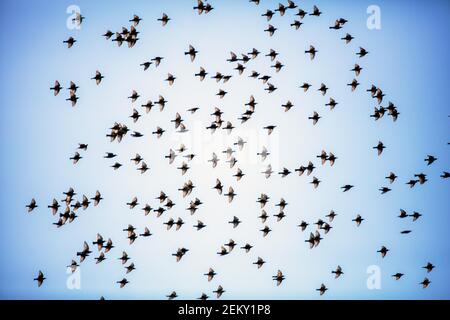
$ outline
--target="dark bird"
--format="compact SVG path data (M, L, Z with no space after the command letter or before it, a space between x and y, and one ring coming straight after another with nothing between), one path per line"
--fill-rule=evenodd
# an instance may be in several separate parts
M205 227L207 226L201 221L199 219L197 222L197 225L194 225L194 226L197 230L198 231L204 228Z
M402 218L407 218L408 216L407 212L405 210L401 209L400 210L400 215L397 217Z
M97 69L95 76L92 78L91 79L91 80L95 80L97 85L99 85L104 77Z
M213 291L213 293L216 293L216 296L218 300L225 291L221 285L219 285L217 289L217 290Z
M284 169L280 172L279 173L283 178L287 176L292 172L286 168L282 168Z
M157 57L151 59L151 61L154 61L155 65L155 67L158 67L159 66L161 62L164 58L162 57L157 56Z
M313 10L313 12L308 15L312 16L316 16L319 17L322 13L317 6L314 5Z
M391 251L384 246L382 246L380 250L376 251L380 253L382 258L384 258L388 252L389 251Z
M360 227L359 226L361 225L362 221L366 220L365 219L361 217L362 216L358 214L356 218L352 220L352 221L356 223L356 226Z
M70 48L78 41L76 40L72 37L67 38L69 39L63 41L63 43L67 44L67 47Z
M70 91L70 93L76 93L79 87L72 81L70 81L70 84L68 88L66 89Z
M266 262L260 257L259 256L256 262L253 262L253 264L257 265L258 269L262 267Z
M45 277L43 273L39 269L38 276L32 280L37 281L38 285L38 287L42 287L41 286L46 278Z
M382 143L384 142L379 141L377 145L378 146L373 147L373 149L376 149L378 153L378 156L380 156L385 148L386 148L384 144Z
M311 85L307 83L303 83L300 87L301 88L304 90L305 93L311 86Z
M245 250L247 254L253 247L253 246L247 243L245 246L241 247L241 249Z
M224 97L227 93L227 92L221 89L220 89L218 93L216 95L220 97L218 98L222 98L220 99L224 98Z
M277 29L277 28L270 24L269 25L264 31L269 33L270 36L274 36L273 35Z
M200 81L203 81L208 73L207 73L203 67L200 67L200 69L199 73L196 73L195 76L198 76L200 79Z
M242 65L243 64L238 63L238 65L233 69L236 70L239 72L239 75L242 75L243 71L247 68Z
M97 206L103 198L102 199L101 195L99 191L96 191L96 193L94 197L90 199L93 200L94 200L94 206Z
M32 200L31 199L30 204L26 205L26 209L27 208L29 213L31 213L34 209L38 207L38 206L35 199L33 197Z
M176 261L179 262L184 255L189 251L189 249L183 248L179 248L175 254L173 254L171 255L176 257Z
M85 240L83 250L81 252L77 252L77 256L80 256L80 263L82 263L89 254L93 252L89 250L89 246Z
M141 96L134 90L133 89L131 96L128 97L128 99L131 99L133 103Z
M128 274L134 270L136 269L134 263L132 263L128 266L125 266L126 271L127 269L126 274Z
M66 101L70 101L72 106L72 107L76 107L75 106L79 98L75 93L71 92L69 98L66 99Z
M344 272L342 270L341 266L338 265L336 269L337 270L332 271L331 273L335 275L335 279L339 278L342 274L344 274Z
M295 15L300 17L300 19L303 19L307 14L307 12L303 11L305 10L299 9L298 13L295 14Z
M267 10L266 12L261 15L262 16L267 18L267 21L270 21L272 18L274 14L275 13L271 10Z
M413 188L419 180L414 180L413 179L409 180L406 184L407 184L411 187L409 188Z
M75 22L79 27L85 18L84 16L83 16L78 12L75 14L75 18L72 19L72 22Z
M167 78L164 80L167 81L171 86L173 85L175 80L176 80L176 77L174 76L170 73L168 73Z
M139 205L137 197L135 197L130 201L132 202L127 202L126 204L128 205L130 209L134 209L137 205Z
M230 239L228 243L224 245L227 246L229 248L229 252L231 252L237 244L236 243L233 239Z
M422 215L419 213L414 211L413 214L412 214L409 216L413 218L413 221L415 221L421 217Z
M105 253L107 253L113 248L114 248L113 244L111 239L108 239L107 243L102 247L105 249Z
M130 282L125 278L122 279L122 280L115 282L119 284L120 284L120 288L122 288L127 284Z
M352 92L356 90L356 89L359 85L359 82L355 79L353 79L351 83L347 84L347 85L351 87L351 90Z
M309 183L313 184L314 188L317 188L321 182L318 178L314 177L313 178L312 182Z
M216 253L219 255L222 256L229 254L229 253L223 245L221 248L221 251Z
M400 280L400 278L405 274L401 273L396 273L391 276L396 280Z
M383 187L378 190L382 193L380 194L384 194L390 191L391 191L391 189L387 187Z
M80 150L87 151L88 145L88 144L79 143L78 149Z
M74 156L70 158L69 159L73 161L73 164L77 164L80 159L82 159L82 156L77 152L75 152Z
M388 179L391 184L394 183L397 177L395 174L396 173L390 172L389 176L388 176L384 178Z
M323 284L321 284L321 287L315 290L318 291L319 291L320 295L322 295L329 289Z
M238 227L239 224L243 222L241 221L240 221L238 217L234 216L233 218L234 219L228 222L228 223L233 225L233 229L234 228Z
M270 57L272 62L273 61L274 61L277 56L278 56L278 54L275 50L271 49L270 50L268 54L266 54L266 57Z
M275 68L276 72L279 72L284 66L280 61L276 61L276 63L270 67Z
M184 52L185 55L189 55L192 63L195 59L198 52L192 45L189 45L189 50L186 52Z
M99 252L102 249L105 242L103 239L103 238L98 232L97 236L97 240L93 242L92 243L92 244L97 245L98 249Z
M360 74L363 68L361 67L357 64L355 64L353 69L352 69L349 71L355 72L355 76L357 76L357 78Z
M164 26L172 19L168 17L167 14L163 13L162 17L157 19L157 21L161 21L162 25L163 26Z
M238 168L237 171L238 172L234 175L233 176L237 178L237 181L240 181L243 176L245 175L242 171L242 170Z
M332 153L330 152L327 159L330 163L330 166L333 166L335 162L338 158Z
M252 59L256 59L256 57L261 53L255 48L253 48L251 52L250 52L247 54L251 55Z
M134 26L136 27L142 19L138 16L136 15L135 14L131 20L129 20L129 22L133 22Z
M52 209L52 214L55 215L60 207L60 205L59 205L57 200L55 199L53 199L53 201L51 205L48 205L48 208Z
M310 46L309 50L306 50L305 53L309 53L311 61L312 60L314 59L317 52L318 52L315 48L314 46L310 45Z
M359 52L355 53L361 58L367 55L369 52L365 49L361 47L359 47Z
M264 81L263 82L265 85L271 77L271 76L266 75L264 76L263 76L257 79Z
M146 237L148 237L152 235L150 232L150 230L146 227L145 226L144 232L143 234L139 234L139 236Z
M54 94L54 96L57 96L62 88L59 82L56 79L54 86L49 89L52 90L53 90Z
M165 130L158 126L156 130L151 133L154 134L158 137L156 138L160 138L163 134L165 131Z
M143 63L142 63L139 65L144 67L144 71L145 71L149 68L152 63L153 62L148 61Z
M313 116L308 117L309 120L313 120L313 125L316 125L319 120L322 117L315 111L314 110Z
M323 96L325 96L327 92L328 88L323 82L318 90L319 91L321 92Z
M331 210L329 214L325 216L330 219L329 220L330 223L333 222L334 218L338 215L333 211L335 210Z
M346 44L349 44L354 38L353 36L348 33L343 37L342 36L341 40L344 40ZM359 73L359 71L357 75L358 77ZM351 71L355 71L355 72L357 71L353 70Z
M215 188L218 192L220 196L222 194L223 186L220 180L218 179L216 179L216 183L214 187L213 188L214 190Z
M204 301L208 299L210 297L204 293L202 293L202 295L198 298L196 299Z
M427 273L430 273L435 267L432 263L428 262L424 267L421 267L427 270Z
M207 275L208 281L209 282L213 279L216 274L217 276L217 273L211 268L210 267L208 273L204 274L206 277Z
M142 162L140 167L136 169L142 173L140 174L144 174L148 169L149 171L148 165L144 162Z
M279 213L274 215L274 217L277 217L277 222L280 222L285 216L286 218L286 213L285 215L284 211L280 211Z
M307 222L303 221L301 221L301 223L297 226L300 227L302 231L306 231L305 230L309 224Z
M431 155L428 155L426 159L423 160L428 163L427 164L427 165L431 165L433 163L437 160L437 158Z
M103 36L107 39L105 40L108 40L115 34L109 30L108 30L104 33L106 34L101 35Z
M425 182L429 180L426 179L426 174L421 173L413 175L418 178L419 185L420 183L421 185L425 183Z
M338 21L340 20L336 20L333 26L330 26L329 29L331 29L338 30L342 28L342 26L340 22Z
M224 194L224 196L228 197L228 202L230 203L232 202L234 198L237 194L234 193L234 190L230 185L228 193Z
M264 90L269 92L270 93L275 92L273 91L277 90L277 87L276 87L272 84L271 83L267 83L267 88L264 89Z
M262 229L260 230L263 234L263 237L265 237L272 231L267 225Z
M428 287L431 282L428 278L425 277L423 281L420 283L418 284L421 284L424 289Z
M163 223L167 226L167 230L173 229L172 228L175 224L175 220L172 219L174 218L171 218L166 222Z
M75 260L72 260L70 265L67 266L67 268L70 268L71 273L74 273L79 266Z
M99 256L93 259L95 259L96 260L96 264L100 263L106 259L104 254L102 251Z
M283 4L279 3L279 7L273 11L277 12L278 11L280 15L280 16L284 16L286 9L286 8Z
M176 293L174 290L171 294L166 296L169 300L172 300L178 297L177 293Z
M285 280L285 276L283 274L279 269L276 275L272 277L274 281L277 281L277 286L278 286L283 282L281 281Z
M291 23L291 27L294 27L296 31L297 30L300 29L300 28L302 25L304 23L297 20L293 20L295 21Z

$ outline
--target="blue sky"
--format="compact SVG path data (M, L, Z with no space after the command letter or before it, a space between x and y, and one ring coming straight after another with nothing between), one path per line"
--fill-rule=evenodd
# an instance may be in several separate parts
M293 13L274 17L271 23L279 29L272 38L262 31L268 26L261 13L277 7L278 1L262 0L258 7L244 0L210 1L215 9L207 15L198 16L192 8L196 1L19 1L0 2L1 27L0 42L1 169L2 191L0 195L2 258L0 296L4 299L97 299L102 295L109 299L161 299L174 290L184 299L193 299L222 285L226 289L223 299L318 299L316 289L324 282L330 290L322 298L337 299L450 299L450 243L448 234L449 182L438 176L449 169L449 108L447 104L449 5L446 1L433 1L433 11L427 1L342 1L302 2L297 4L308 12L316 3L324 14L320 18L306 16L300 31L292 29ZM46 207L54 197L59 200L69 187L90 197L99 189L106 200L80 214L75 222L58 230L52 224L55 218ZM95 265L96 251L80 266L80 290L68 289L66 267L85 241L93 242L98 231L116 245L101 265ZM259 104L251 121L237 128L230 137L218 133L213 136L198 129L208 126L215 105L224 111L223 119L238 125L237 119L252 93ZM332 229L319 246L311 251L304 241L313 227L302 233L296 226L303 220L312 224L332 210L338 213ZM133 48L119 47L100 36L108 29L115 31L126 25L134 13L142 17L138 44ZM273 47L286 67L276 75L271 62L264 54L249 62L241 77L227 61L230 52L249 53L253 47L265 54ZM377 122L369 117L377 103L365 91L372 83L382 88L386 96L383 105L392 100L399 108L400 116L395 124L387 117ZM264 227L256 217L261 213L255 199L263 192L272 197L266 209L269 215L278 213L274 204L282 197L287 200L286 218L279 223L271 216L266 224L274 230L264 239L258 230ZM285 166L291 170L311 160L317 165L314 174L324 182L315 191L310 184L312 177L291 175L283 179L277 174L266 180L261 173L270 162L276 171ZM141 204L159 205L155 199L163 189L177 205L161 217L144 216L139 209L131 210L124 204L136 195ZM170 148L177 148L181 140L198 156L185 176L164 160ZM240 135L252 141L236 156L246 176L238 183L232 176L237 170L228 168L221 152ZM109 143L105 135L116 120L145 135L140 140L127 136L121 144ZM55 98L49 89L57 78L65 88L72 79L79 87L80 100L75 108L69 107L66 88ZM125 249L138 269L127 277L131 284L120 290L115 282L123 278L125 271L117 259ZM68 5L77 4L86 18L79 31L66 28ZM146 225L154 235L129 246L123 229L131 222L141 232ZM217 71L234 76L227 84L219 84L209 78L201 82L193 76L202 65L211 75ZM232 237L240 246L248 242L255 246L248 255L238 248L225 258L215 253ZM226 187L232 185L238 195L230 205L211 188L218 176ZM381 8L381 30L368 30L366 8L373 3ZM161 93L169 102L165 110L144 114L139 106L151 98L154 102ZM247 77L252 69L271 76L278 90L268 95L261 82ZM381 290L368 290L366 283L368 266L377 265L381 272ZM352 94L346 85L355 76L349 71L357 61L364 68L358 80L362 85ZM179 111L191 132L182 135L173 132L172 119ZM324 149L339 157L334 167L321 166L316 156ZM151 169L141 176L129 160L138 151ZM391 170L399 176L390 193L381 196L377 189L388 184L384 178ZM80 142L90 144L83 158L75 167L69 160ZM410 189L404 184L420 171L430 178L426 184ZM177 189L190 178L199 188L184 200ZM165 57L160 67L143 71L139 64L157 55ZM163 223L171 217L187 221L180 231L166 231ZM114 163L102 158L105 152L115 152L124 166L115 173L109 166ZM419 284L427 274L422 267L430 260L437 268L427 276L433 283L424 291ZM397 218L400 208L424 214L417 222ZM185 209L195 196L205 202L193 217ZM265 144L272 154L264 163L254 161L254 155ZM178 264L170 254L183 245L191 250ZM341 31L327 29L339 16L350 20ZM200 52L193 64L183 53L191 43ZM281 268L287 280L278 288L270 278ZM40 289L32 280L41 269L48 279ZM222 158L216 170L206 161L214 151ZM319 51L313 62L303 53L312 43ZM156 20L165 11L173 19L164 29ZM90 79L98 68L106 78L99 87ZM279 126L269 140L261 128L270 123ZM169 131L159 140L150 134L158 125ZM388 147L380 158L372 148L381 140ZM29 215L24 207L34 197L40 206ZM346 273L336 281L330 272L340 264ZM212 266L219 276L209 283L203 275ZM235 214L244 222L235 230L227 223ZM61 43L71 35L79 41L69 50ZM143 116L135 125L129 118L135 106ZM322 81L331 89L324 98L316 91ZM383 244L392 250L384 260L376 252ZM315 127L308 118L315 110L323 117ZM261 255L268 263L258 271L252 264ZM348 31L356 39L347 46L340 39ZM127 98L134 89L142 96L134 105ZM280 106L290 99L296 106L285 114ZM358 229L351 221L358 213L366 219ZM198 233L192 226L199 218L208 226ZM439 159L428 168L423 160L430 153ZM323 105L333 98L340 102L332 112ZM169 72L178 77L172 88L164 80ZM362 45L370 54L361 60L355 54ZM307 94L297 87L305 81L314 85ZM342 193L339 188L346 183L357 186L351 192ZM398 282L389 276L399 271L406 275ZM201 108L194 116L185 111L194 105ZM215 95L221 88L229 92L223 100ZM413 231L408 236L399 233L407 228Z

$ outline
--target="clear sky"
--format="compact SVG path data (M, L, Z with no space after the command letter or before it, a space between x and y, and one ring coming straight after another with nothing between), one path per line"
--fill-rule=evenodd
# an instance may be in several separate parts
M245 0L210 0L215 10L200 17L192 8L197 1L41 1L8 0L0 2L0 111L1 149L0 236L1 242L0 297L4 299L99 299L162 299L174 289L182 299L195 299L204 292L211 296L220 283L226 291L222 299L318 299L317 289L323 282L329 289L323 299L449 299L450 295L449 181L438 177L449 169L449 108L447 95L449 79L448 43L450 8L448 1L375 1L381 10L381 30L368 30L366 9L373 1L295 1L309 13L316 3L323 13L320 17L306 16L299 31L292 28L294 10L271 20L278 29L272 38L263 31L269 25L261 13L278 7L278 1L261 0L259 7ZM57 221L47 207L54 198L60 200L69 187L91 198L98 189L105 199L98 206L78 211L79 218L58 230L52 223ZM94 242L97 232L113 240L115 246L101 264L95 265L96 250L80 265L80 289L68 288L66 267L86 242ZM143 19L138 27L140 40L134 48L120 47L100 36L107 30L119 31L135 13ZM382 106L392 100L401 114L395 124L388 115L376 122L369 117L377 103L366 91L373 83L386 93ZM323 218L332 208L338 215L319 246L311 251L305 241L319 218ZM182 142L197 155L185 177L175 168L181 164L181 156L170 166L164 156ZM215 106L222 108L223 118L237 127L229 137L223 131L212 135L205 130ZM109 142L105 135L116 120L145 135L141 138L125 137L121 144ZM147 203L158 208L157 197L163 190L177 205L158 218L153 214L145 217L140 209ZM264 53L248 63L241 77L228 61L230 51L247 54L253 47ZM273 231L263 239L257 199L262 192L270 195L267 224ZM237 167L230 169L222 152L241 136L248 142L243 151L236 153ZM76 4L86 18L78 31L66 28L67 7ZM138 269L126 276L130 283L121 290L116 283L125 276L125 270L117 259L125 249ZM310 177L292 174L283 179L276 173L285 166L292 171L311 160L317 168ZM132 223L140 234L146 225L154 235L129 245L123 228ZM232 238L241 246L248 242L255 247L248 254L238 248L223 258L215 253ZM252 69L272 76L271 82L279 89L270 95L260 81L248 77ZM227 189L231 185L238 195L231 204L212 189L218 177ZM169 101L163 113L155 108L147 115L140 106L148 100L156 101L160 93ZM241 126L238 119L252 94L258 103L253 118ZM381 288L372 291L367 288L368 267L379 266ZM358 80L361 84L353 94L347 85L355 76L350 70L356 62L364 68ZM339 157L334 166L322 166L316 157L323 149ZM72 79L78 86L79 103L71 108L66 88ZM151 169L142 176L130 160L138 152ZM412 189L404 184L419 172L427 173L429 181ZM69 161L79 143L90 144L77 166ZM285 67L277 74L266 54L272 47ZM165 58L159 67L144 72L140 64L158 55ZM288 203L285 219L276 223L276 203L283 197ZM385 178L393 170L399 177L388 194L380 195L378 188L389 185ZM184 134L176 133L172 122L178 111L190 132ZM183 199L178 189L190 178L197 187L191 195ZM172 217L187 222L179 231L165 229L163 223ZM401 208L410 213L417 211L423 215L418 221L397 218ZM115 172L110 166L116 161L103 159L104 152L114 152L123 167ZM192 217L185 209L196 196L204 203ZM209 78L217 71L233 76L229 82L219 84ZM341 31L328 29L340 16L350 20ZM183 54L191 43L199 52L193 63ZM264 163L254 156L264 145L272 153ZM183 246L190 250L178 264L171 254ZM271 278L280 268L287 278L279 288ZM40 269L48 278L40 289L33 280ZM210 75L202 83L194 75L202 65ZM56 98L49 89L57 79L64 88ZM372 148L381 139L387 147L380 158ZM98 69L105 77L99 87L90 79ZM304 52L313 44L319 52L312 62ZM34 197L40 206L28 215L25 206ZM134 106L143 115L135 125L129 117ZM219 274L209 283L203 274L211 267ZM165 11L172 19L165 28L157 20ZM235 230L227 222L237 215L244 222ZM61 42L72 35L78 41L70 50ZM270 162L275 172L268 180L261 173ZM345 274L336 280L330 272L340 264ZM208 160L215 151L221 160L214 170ZM140 205L132 211L125 204L137 195ZM430 153L439 159L429 168L423 159ZM325 105L332 96L340 104L331 112ZM233 176L238 166L247 175L238 183ZM260 256L268 262L258 271L252 263ZM272 124L278 126L269 138L261 127ZM168 131L159 139L150 133L159 126ZM169 71L178 78L172 87L164 81ZM340 38L348 32L356 38L347 46ZM308 118L316 110L322 117L316 126ZM383 260L377 252L383 244L391 250ZM134 89L142 96L133 104L127 98ZM310 183L313 174L323 182L315 191ZM358 229L352 221L359 213L366 219ZM317 90L322 81L330 90L324 98ZM200 218L208 227L197 232L193 226ZM360 60L356 55L360 45L370 52ZM303 219L312 225L303 233L297 226ZM437 267L429 274L422 268L429 260ZM426 275L433 283L425 290L419 284ZM288 113L280 107L289 100L295 105ZM304 81L313 85L306 94L299 87ZM341 193L341 185L356 185L349 193ZM229 92L222 100L215 95L221 88ZM185 111L196 105L201 108L194 116ZM400 272L406 275L397 282L390 275ZM403 230L413 230L408 236L399 233Z

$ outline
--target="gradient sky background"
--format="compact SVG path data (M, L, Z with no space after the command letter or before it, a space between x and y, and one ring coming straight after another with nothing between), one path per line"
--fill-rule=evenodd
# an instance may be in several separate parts
M292 10L270 22L279 29L272 38L262 31L268 26L261 13L277 7L278 1L262 0L259 7L245 0L210 1L215 8L210 14L198 16L192 8L196 1L38 1L8 0L0 2L0 79L1 145L0 170L2 189L0 193L1 237L0 297L4 299L98 299L101 295L108 299L162 299L174 289L182 299L195 299L204 292L211 296L220 283L226 290L223 299L308 299L320 297L315 290L323 282L330 288L323 299L449 299L450 295L449 181L438 176L449 169L449 108L446 94L449 81L448 41L450 10L449 1L340 1L296 1L307 12L316 3L324 14L320 17L306 17L300 31L288 26L294 19ZM259 104L253 118L228 137L234 142L238 135L252 140L237 157L238 165L247 175L238 183L232 176L237 170L226 167L221 151L231 144L220 134L195 136L196 129L209 125L214 105L223 109L223 119L236 125L252 93ZM106 199L97 207L78 213L80 218L58 230L47 204L72 186L81 198L82 193L91 198L98 189ZM93 242L98 231L116 245L102 264L95 265L96 250L80 267L81 290L68 290L66 267L85 241ZM184 135L188 149L198 155L185 177L164 159L170 148L178 147L180 134L172 134L175 112L179 111L191 132ZM230 52L248 53L254 47L266 54L272 47L280 53L279 60L287 66L276 75L270 59L261 55L247 64L247 69L241 77L226 60ZM302 219L312 224L333 209L338 215L332 229L319 246L311 251L304 241L315 226L302 233L297 226ZM138 44L134 48L120 47L100 36L108 29L115 31L128 24L134 13L142 17ZM376 123L369 117L377 103L365 91L372 83L382 88L386 96L383 105L393 100L401 114L396 124L387 116ZM318 166L314 174L324 182L315 191L309 183L313 177L291 175L283 179L276 173L267 181L260 172L271 162L275 171L284 166L293 170L311 160ZM288 201L285 219L278 223L271 215L267 223L273 230L265 239L261 234L260 210L256 200L263 191L272 198L266 209L269 215L278 213L274 205L282 197ZM141 140L126 136L121 144L112 143L104 136L116 120L145 135ZM140 209L146 203L159 207L157 197L163 189L177 205L161 217L144 216ZM79 103L72 109L66 88L55 98L49 89L57 78L65 88L72 79L79 87ZM66 28L67 6L77 4L86 18L79 31ZM131 284L120 290L116 282L126 274L118 259L125 249L138 269L127 276ZM131 222L141 233L146 225L154 235L129 245L123 230ZM255 246L248 255L238 248L224 258L215 254L231 237L241 246L248 242ZM367 7L373 3L381 7L381 30L366 29ZM232 185L238 195L230 205L211 188L218 176L226 187ZM366 269L373 264L381 268L381 290L368 290ZM268 95L261 82L247 77L252 69L271 76L278 90ZM139 106L151 98L154 102L161 93L169 102L162 114L156 108L146 115ZM353 94L346 85L355 75L349 71L357 61L364 69L358 80L362 84ZM138 151L152 169L141 176L129 159ZM339 157L334 167L322 166L316 157L324 148ZM69 159L79 143L89 143L89 149L75 167ZM429 176L428 183L411 189L404 184L420 171ZM165 57L160 67L143 72L139 64L157 55ZM399 176L390 193L381 196L377 188L388 185L385 178L392 170ZM162 223L171 217L187 221L180 231L166 231ZM190 178L198 188L184 200L176 189ZM425 291L419 284L427 274L422 268L429 260L438 267L428 276L432 283ZM397 218L400 208L424 214L417 222ZM263 163L255 162L252 157L265 144L273 154ZM115 162L103 159L104 152L115 152L123 166L118 172L109 167ZM205 202L193 217L185 209L195 196ZM226 85L208 78L217 71L234 76ZM181 245L192 250L177 264L171 255ZM280 268L288 279L278 288L270 278ZM191 43L200 52L193 64L183 53ZM303 53L312 43L320 51L313 62ZM269 141L261 128L269 123L279 126ZM214 150L222 159L215 170L206 161ZM338 31L328 29L341 16L350 22ZM193 76L202 65L210 74L203 83ZM156 20L164 11L173 19L164 29ZM98 68L106 78L99 87L90 79ZM380 158L372 148L380 139L388 147ZM24 207L34 196L40 206L29 215ZM33 279L41 269L48 278L39 289ZM158 125L169 131L159 140L150 134ZM219 275L210 284L203 275L212 266ZM128 117L135 106L143 116L135 125ZM332 112L324 106L331 95L340 103ZM331 273L339 263L346 273L336 281ZM72 35L79 41L70 50L61 42ZM130 211L125 204L137 195L140 207ZM371 53L361 60L355 54L360 44ZM316 110L323 118L314 127L308 117ZM252 263L261 255L268 263L258 271ZM235 230L227 222L236 215L244 222ZM135 88L142 96L134 105L127 98ZM178 77L172 88L164 80L169 71ZM340 39L347 31L356 38L347 46ZM323 81L331 89L325 98L317 90ZM208 226L198 233L192 226L199 218ZM384 260L376 251L384 244L391 250ZM430 153L439 159L429 168L423 160ZM366 219L358 229L351 220L359 213ZM286 114L280 106L289 99L296 105ZM305 81L314 85L306 95L298 86ZM348 183L356 186L351 192L342 193L339 187ZM215 94L222 88L230 93L221 101ZM194 116L185 112L194 105L202 108ZM400 271L406 276L395 282L390 275ZM404 229L413 230L408 236L399 234Z

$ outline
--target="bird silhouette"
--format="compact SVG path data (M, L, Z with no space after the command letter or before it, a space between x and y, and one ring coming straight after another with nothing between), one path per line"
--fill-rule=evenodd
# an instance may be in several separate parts
M156 19L162 23L162 26L166 26L169 21L171 20L166 13L163 13L161 18Z
M37 281L38 287L41 287L43 283L46 278L42 272L42 271L39 270L38 275L35 279L34 277L34 281Z

